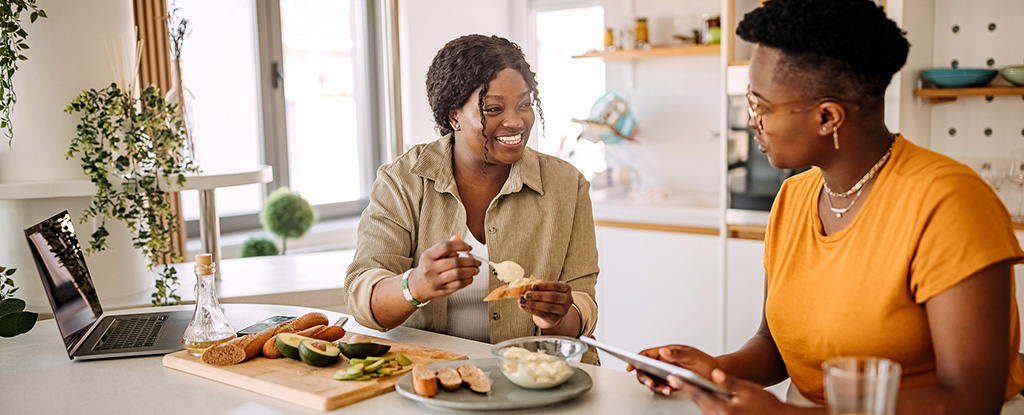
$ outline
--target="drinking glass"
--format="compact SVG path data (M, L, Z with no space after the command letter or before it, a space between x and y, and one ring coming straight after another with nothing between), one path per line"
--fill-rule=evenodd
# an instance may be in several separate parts
M1024 149L1019 149L1012 152L1007 177L1010 183L1016 184L1018 188L1017 203L1015 210L1012 210L1012 217L1015 222L1024 222Z
M900 365L892 360L875 357L841 357L830 359L822 364L827 408L830 415L894 415L899 387L901 371Z

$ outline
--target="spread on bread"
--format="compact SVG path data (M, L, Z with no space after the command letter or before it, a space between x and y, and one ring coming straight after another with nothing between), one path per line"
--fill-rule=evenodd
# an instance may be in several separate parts
M498 279L508 284L497 288L484 297L484 301L491 301L503 299L513 299L519 297L531 289L533 283L541 281L532 275L528 278L524 277L525 273L522 267L516 263L511 261L506 261L499 263L490 262L490 266L494 271Z

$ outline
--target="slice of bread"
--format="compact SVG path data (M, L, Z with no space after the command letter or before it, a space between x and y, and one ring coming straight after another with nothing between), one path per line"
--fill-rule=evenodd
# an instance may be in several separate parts
M459 366L457 371L461 378L470 388L472 390L479 393L488 393L491 388L491 380L480 368L474 365L467 364Z
M450 367L446 367L438 371L436 376L440 382L442 388L446 390L453 391L457 390L462 386L463 381L460 375L456 369Z
M413 387L416 394L426 397L435 397L438 393L438 379L435 373L422 364L414 364L412 369L413 377Z
M499 287L489 293L484 299L485 302L506 299L513 299L518 298L531 289L534 283L541 281L532 275L524 282L517 282Z

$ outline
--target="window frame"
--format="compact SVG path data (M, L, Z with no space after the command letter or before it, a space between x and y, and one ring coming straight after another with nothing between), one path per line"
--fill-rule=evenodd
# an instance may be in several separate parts
M369 203L369 193L378 168L384 161L384 153L387 143L382 139L385 119L381 96L383 73L379 48L381 34L380 5L353 0L354 48L353 53L357 58L356 71L357 125L361 198L357 200L319 205L315 205L320 221L358 217ZM281 29L280 0L256 0L254 9L257 64L260 135L262 163L273 167L273 180L262 185L262 196L264 200L273 190L290 184L288 144L284 90L283 53ZM259 211L250 214L219 216L221 232L240 232L260 230ZM199 237L198 218L186 221L188 238Z

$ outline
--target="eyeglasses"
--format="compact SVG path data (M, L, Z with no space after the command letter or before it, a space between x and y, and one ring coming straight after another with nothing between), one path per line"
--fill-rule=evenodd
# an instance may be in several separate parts
M832 101L845 103L852 110L857 110L856 105L834 98L821 98L813 100L802 100L774 105L776 109L772 110L760 105L757 97L752 91L750 85L748 85L746 96L748 107L748 112L749 118L748 122L750 127L760 131L764 131L763 120L766 115L784 113L791 114L810 110L826 102ZM809 106L780 112L780 108L796 105L801 105L808 102L814 102L814 104Z

